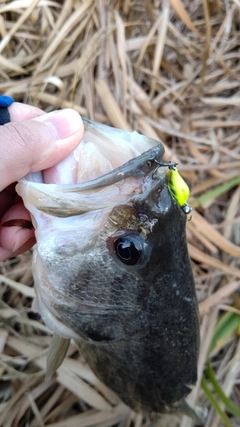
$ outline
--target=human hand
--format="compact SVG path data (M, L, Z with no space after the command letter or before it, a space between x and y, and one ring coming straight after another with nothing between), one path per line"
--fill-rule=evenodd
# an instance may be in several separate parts
M31 219L29 213L24 206L22 201L15 191L15 187L16 181L22 178L27 174L31 172L46 170L57 164L71 153L76 147L82 139L84 130L82 121L78 113L71 109L66 109L46 114L44 111L34 107L14 102L8 109L11 121L3 126L0 126L0 261L17 255L27 250L35 243L34 230L30 228L22 228L21 223L30 224ZM4 226L4 224L11 224L12 219L18 225L10 226Z

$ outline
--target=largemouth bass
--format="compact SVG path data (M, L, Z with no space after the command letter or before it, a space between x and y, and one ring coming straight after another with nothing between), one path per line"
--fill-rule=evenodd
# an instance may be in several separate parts
M17 188L27 208L31 212L37 240L33 257L33 272L38 306L43 320L66 344L70 338L74 339L85 359L99 379L112 389L132 409L149 413L180 410L191 415L183 399L197 381L197 365L199 346L199 325L196 295L185 235L186 215L169 191L166 167L161 166L165 148L161 143L138 134L125 132L92 122L84 119L85 131L83 140L73 154L53 170L54 184L44 184L41 174L31 174L19 183Z

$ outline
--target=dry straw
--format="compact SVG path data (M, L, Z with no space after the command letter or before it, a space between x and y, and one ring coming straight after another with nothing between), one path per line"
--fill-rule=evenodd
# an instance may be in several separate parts
M239 181L240 159L239 128L240 84L239 40L240 0L171 0L167 1L151 0L97 0L20 0L0 1L0 91L12 96L18 101L30 103L48 111L64 107L73 107L81 114L95 120L128 130L137 130L156 139L162 139L166 148L166 159L177 160L183 175L192 189L192 203L197 206L187 227L188 242L200 305L202 343L199 361L199 383L190 396L190 402L209 409L204 427L237 426L239 422L230 411L226 412L230 425L209 403L200 385L207 357L211 361L217 379L222 389L235 405L240 405L240 362L239 329L234 322L240 319L240 260L240 200ZM27 253L18 258L1 263L0 396L0 425L5 427L38 426L64 427L119 426L138 427L148 425L144 417L128 410L91 372L72 344L55 379L44 382L47 349L50 342L49 329L29 315L32 297L31 254ZM175 417L171 418L162 417L159 426L172 426L190 427L191 422L188 418ZM224 412L226 404L217 396L220 409ZM214 349L209 355L209 345Z

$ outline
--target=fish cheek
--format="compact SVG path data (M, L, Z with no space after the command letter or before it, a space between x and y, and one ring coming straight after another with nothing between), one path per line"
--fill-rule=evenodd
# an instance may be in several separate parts
M61 284L60 289L62 295L57 296L57 290L52 290L55 294L54 311L58 319L85 340L97 343L107 344L112 341L120 340L125 338L127 334L133 333L132 328L133 320L137 313L136 300L137 283L129 275L125 270L120 268L112 258L106 246L106 240L99 239L95 246L78 255L74 263L75 267L71 268L72 274L65 277ZM63 274L63 261L58 262L58 270ZM61 276L58 280L62 280Z

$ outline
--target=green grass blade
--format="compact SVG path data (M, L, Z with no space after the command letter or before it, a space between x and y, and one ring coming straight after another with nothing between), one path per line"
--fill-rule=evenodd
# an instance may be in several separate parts
M214 350L218 349L219 350L233 335L238 333L238 329L240 325L240 316L236 313L228 312L223 315L222 315L215 328L214 331L210 344L209 349L209 354Z
M240 183L240 175L235 177L215 188L201 195L201 196L190 202L190 205L194 208L199 207L197 206L201 205L210 200L213 200L222 194L223 194Z
M216 393L220 398L225 405L228 411L232 413L235 416L239 418L240 418L240 408L233 403L231 399L230 399L226 396L216 378L214 371L209 362L207 364L207 372L210 380Z
M202 377L201 384L202 388L204 391L211 404L215 410L219 415L221 418L223 422L226 427L232 427L231 421L230 420L226 414L220 407L217 401L212 392L208 386L206 380L203 378Z

